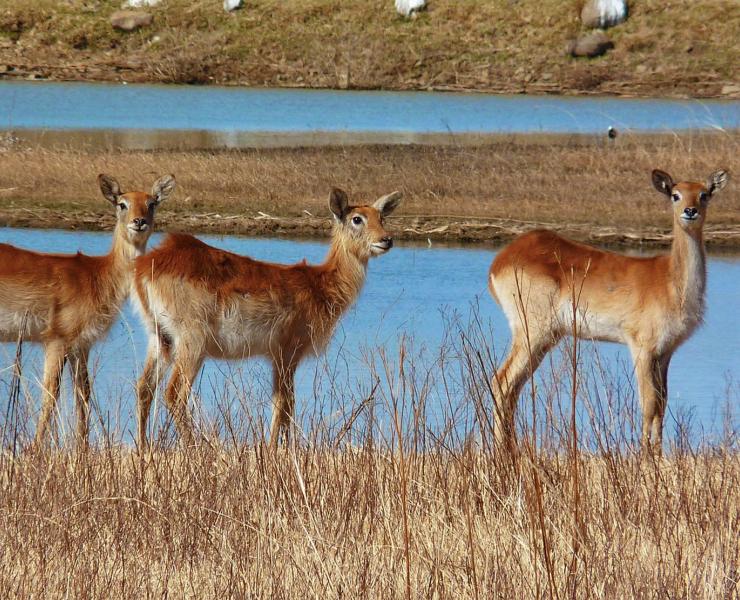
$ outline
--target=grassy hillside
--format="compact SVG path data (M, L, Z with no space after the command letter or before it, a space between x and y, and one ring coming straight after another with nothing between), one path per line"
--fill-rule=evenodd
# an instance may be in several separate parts
M565 55L564 46L580 31L579 0L553 0L430 0L429 10L410 21L396 15L392 0L343 1L337 0L248 0L245 9L229 15L223 12L220 0L164 0L161 6L150 10L155 18L151 26L129 34L113 30L107 19L122 3L108 0L1 0L0 5L0 76L66 79L348 88L418 89L469 89L499 92L604 93L671 96L738 96L740 89L736 66L740 63L740 4L734 0L680 0L668 3L658 0L634 0L628 22L608 31L617 48L598 59L573 59Z

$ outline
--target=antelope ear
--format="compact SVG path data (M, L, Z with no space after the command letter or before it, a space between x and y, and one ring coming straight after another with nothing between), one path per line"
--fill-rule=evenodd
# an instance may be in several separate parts
M382 216L386 216L392 213L398 206L402 198L402 193L398 191L395 191L378 199L373 205L374 208L380 212Z
M329 201L329 207L335 218L339 221L343 220L347 213L349 204L347 194L342 190L338 188L333 188L330 194Z
M120 187L116 179L106 174L98 174L98 183L103 195L108 201L114 205L118 205L118 199L121 194Z
M724 170L717 170L709 176L706 182L706 186L709 196L713 195L724 188L730 179L729 174Z
M168 198L174 190L176 184L174 175L170 174L162 177L153 184L151 195L154 199L154 204L157 205Z
M652 171L652 181L655 188L660 192L670 197L672 189L674 184L671 176L667 173L657 169Z

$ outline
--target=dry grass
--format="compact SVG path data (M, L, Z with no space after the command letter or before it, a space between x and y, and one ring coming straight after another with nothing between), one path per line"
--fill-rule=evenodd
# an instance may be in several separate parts
M512 458L494 450L490 379L497 362L492 333L474 311L467 322L450 315L440 346L428 349L403 335L393 348L363 348L317 364L312 396L299 399L295 443L273 455L265 451L265 415L258 403L266 388L237 372L218 385L198 421L204 440L194 447L175 450L165 422L157 418L154 450L138 452L124 444L128 432L109 427L110 417L120 410L121 399L108 398L95 409L99 437L92 451L51 450L17 455L14 449L29 443L35 402L26 392L12 396L1 426L4 449L0 456L0 583L4 598L138 598L147 597L208 598L670 598L692 600L736 599L740 591L740 451L736 415L738 387L728 384L723 430L704 436L671 411L665 459L634 452L639 437L634 393L613 383L597 355L590 363L582 344L567 344L541 370L537 385L525 391L518 417L519 450Z
M586 373L577 373L578 408L592 416L579 425L578 452L571 452L573 434L550 389L531 393L539 413L550 417L535 427L521 414L521 451L513 460L491 451L490 397L485 377L491 373L490 352L475 333L448 339L432 360L424 360L403 342L396 358L377 350L367 360L365 376L357 388L331 381L327 399L319 396L300 419L300 443L272 455L265 451L262 422L253 398L239 398L238 418L202 427L205 432L219 426L223 433L196 447L174 450L166 433L159 434L160 448L141 454L121 445L120 433L107 431L92 452L55 451L14 457L9 451L0 456L0 579L4 597L175 598L626 598L735 599L740 591L740 454L732 428L712 444L689 444L680 437L663 460L634 453L635 430L624 410L635 410L602 380L605 400L591 397ZM568 355L545 379L550 382L568 374ZM325 415L326 405L341 407L341 417Z
M737 534L740 523L740 456L724 451L674 457L655 464L633 456L579 456L581 528L573 520L571 466L568 460L538 455L524 457L513 469L486 455L432 448L399 461L399 454L373 448L338 451L302 449L272 458L257 447L215 452L203 448L187 452L160 452L142 457L119 449L88 454L4 460L0 493L0 581L5 597L86 598L176 597L181 598L399 598L405 596L407 557L411 598L675 598L698 599L737 598L740 551ZM409 487L406 503L402 501L401 483L404 473ZM408 538L401 524L408 519Z
M740 135L729 133L714 136L681 136L657 138L623 135L614 145L567 142L522 144L504 141L481 147L376 146L208 152L88 152L76 150L10 149L4 153L0 180L0 222L17 225L80 228L112 227L113 219L94 182L98 172L107 172L119 177L125 189L148 188L158 175L174 172L178 182L176 197L159 212L160 228L259 234L327 235L329 224L326 196L333 185L348 189L352 198L368 200L397 188L406 195L396 227L399 237L458 241L499 239L544 223L578 238L615 241L663 240L671 228L671 216L665 201L651 188L650 173L653 168L665 169L680 179L701 179L719 166L738 173ZM712 205L707 229L718 233L709 241L740 245L740 188L733 183ZM279 219L254 219L262 212Z
M629 21L610 31L617 49L596 60L575 60L565 55L565 44L579 32L579 1L491 2L480 0L435 0L419 18L407 22L396 15L392 0L345 2L337 0L250 0L244 10L232 15L223 14L220 0L171 0L152 10L154 25L129 34L115 31L108 24L109 15L120 7L119 0L72 0L62 3L52 0L3 0L0 13L0 64L9 65L8 76L37 76L66 79L147 81L187 83L223 83L248 85L406 89L473 89L506 92L622 93L665 96L670 95L713 96L724 94L723 87L738 82L740 7L732 0L684 0L668 3L657 0L632 1Z

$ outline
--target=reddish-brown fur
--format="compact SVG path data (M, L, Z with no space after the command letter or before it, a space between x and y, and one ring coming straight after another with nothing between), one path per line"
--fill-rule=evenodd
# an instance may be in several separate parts
M709 198L726 184L728 177L724 170L713 173L705 183L688 182L674 183L668 174L657 170L652 173L655 187L672 199L674 214L674 237L671 255L643 258L625 256L568 240L551 231L539 230L522 235L500 252L493 261L489 273L489 289L506 313L512 332L512 345L509 355L492 380L496 404L496 435L499 443L510 447L514 440L514 418L518 393L549 350L564 336L573 332L574 317L578 337L623 343L629 346L634 361L643 413L642 442L647 449L653 442L660 449L667 396L667 371L672 354L702 320L706 279L705 256L702 231Z
M151 334L149 353L138 388L139 408L139 442L146 445L146 426L157 379L158 357L173 363L173 372L165 393L165 402L183 439L188 443L192 438L192 424L187 405L191 385L206 357L237 359L258 355L269 357L273 367L273 417L271 429L271 446L275 446L281 433L286 432L294 411L294 374L305 355L319 353L326 345L340 316L358 296L363 285L369 257L388 251L393 242L383 227L383 216L393 211L400 199L398 192L381 198L372 206L349 206L344 192L334 190L329 202L336 221L327 261L320 265L309 265L304 261L293 266L263 262L214 248L188 235L172 235L159 247L136 261L136 291Z
M144 251L153 226L154 207L171 192L175 180L169 175L156 182L151 196L143 192L121 193L118 183L111 177L100 175L99 182L104 196L117 207L117 223L110 253L104 256L68 255L39 253L0 243L0 341L9 342L21 339L43 344L45 359L43 388L44 396L36 434L36 443L43 443L58 398L61 374L67 358L71 362L78 416L77 434L79 443L87 442L89 387L87 360L91 346L106 335L130 289L133 272L133 259Z

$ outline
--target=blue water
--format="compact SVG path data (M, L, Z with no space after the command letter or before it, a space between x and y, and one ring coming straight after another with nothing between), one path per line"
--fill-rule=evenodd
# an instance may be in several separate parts
M330 426L353 409L344 402L370 391L374 369L382 371L380 356L385 351L394 370L398 368L398 345L405 336L414 340L408 354L418 356L437 379L428 403L426 418L442 427L443 421L454 416L469 418L470 407L454 350L439 354L447 323L456 319L465 325L476 313L487 331L481 339L492 346L499 359L505 354L510 332L502 313L486 292L487 270L496 251L480 247L457 248L397 245L390 253L371 261L366 285L358 302L343 319L325 357L305 363L298 373L297 409L306 428L320 421ZM706 323L676 352L669 373L670 400L666 431L675 433L676 423L689 418L697 434L719 435L724 427L723 412L728 403L737 411L740 332L740 257L710 257ZM92 355L99 429L114 430L127 440L135 429L133 386L146 352L146 338L136 313L128 306L104 343L98 345ZM248 411L269 415L270 373L264 362L253 360L232 363L209 360L195 388L204 419L222 423L225 413L236 419ZM611 415L612 419L634 418L639 424L639 416L633 405L636 396L628 350L618 345L584 343L581 347L582 384L601 399L616 394L626 405L626 415ZM329 242L237 237L199 236L210 244L265 260L292 263L305 257L311 262L321 262ZM110 234L0 228L0 240L40 251L106 253L110 242ZM560 394L569 388L568 377L558 384L554 375L567 358L562 351L543 363L538 378L537 395ZM39 393L35 382L42 374L42 359L37 349L25 348L24 384L35 411ZM15 347L11 344L0 344L0 398L6 399ZM71 396L68 383L62 401L63 413L71 423ZM453 393L440 393L440 370L447 374ZM607 410L602 406L581 408L584 429L591 410ZM447 331L448 338L459 344L460 333L456 326ZM525 414L532 409L525 390L520 405ZM388 395L377 394L374 400L388 407ZM738 426L737 414L730 423Z
M512 96L452 93L414 92L340 91L76 83L0 81L0 129L137 129L230 132L300 132L475 133L585 133L604 132L610 126L628 130L647 131L698 129L734 129L740 127L740 101L637 99L598 97Z

